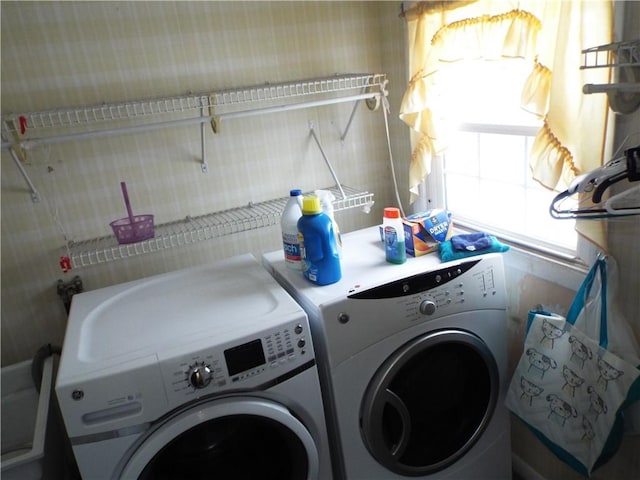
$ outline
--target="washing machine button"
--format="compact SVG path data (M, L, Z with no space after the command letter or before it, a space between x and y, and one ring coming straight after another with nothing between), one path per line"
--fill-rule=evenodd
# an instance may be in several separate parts
M210 382L212 378L212 374L211 370L209 366L204 363L190 367L190 371L188 379L191 386L197 389L201 389L206 387Z
M436 306L435 302L433 300L427 299L428 300L423 300L420 304L419 308L420 312L424 315L431 315L435 312L437 307Z

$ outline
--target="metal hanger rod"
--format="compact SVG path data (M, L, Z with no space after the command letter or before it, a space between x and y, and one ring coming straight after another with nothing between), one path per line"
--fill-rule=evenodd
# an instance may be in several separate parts
M222 113L215 116L218 118L235 118L258 115L268 113L272 113L302 109L341 103L356 101L364 99L373 98L381 94L378 92L370 92L372 93L367 93L330 99L313 101L301 103L284 105L234 112Z

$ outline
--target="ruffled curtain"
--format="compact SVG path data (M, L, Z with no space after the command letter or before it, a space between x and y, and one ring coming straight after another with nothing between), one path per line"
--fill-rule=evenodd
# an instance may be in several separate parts
M605 95L584 95L581 87L586 83L608 83L609 69L581 69L583 49L612 42L612 2L600 0L589 1L573 0L524 0L519 2L479 0L470 4L439 2L439 8L425 8L430 2L420 3L418 8L407 16L411 79L400 107L400 117L412 130L412 152L410 175L411 201L415 200L419 186L430 172L432 160L447 148L447 106L439 102L439 89L447 87L439 84L438 78L451 62L480 59L491 60L523 58L531 62L531 73L523 86L521 104L523 109L543 119L543 125L534 142L530 164L534 179L550 189L563 190L577 174L596 168L609 159L605 141L611 127L608 123L608 107ZM604 245L604 230L600 222L591 221L577 229L599 245ZM469 71L469 81L473 82L473 70Z

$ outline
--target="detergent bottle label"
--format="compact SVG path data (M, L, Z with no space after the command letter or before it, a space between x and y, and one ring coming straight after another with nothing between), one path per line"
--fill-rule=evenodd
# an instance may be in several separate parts
M384 229L385 249L387 262L396 263L403 263L406 261L405 244L404 239L399 239L398 231L394 228L390 226L385 226Z
M323 214L310 219L303 216L300 221L300 231L298 237L300 249L302 272L305 278L318 285L325 285L337 282L341 277L340 259L335 242L335 237L329 217Z
M300 249L301 261L301 265L304 276L311 281L316 282L317 278L318 268L314 265L307 249L305 243L304 235L300 232L298 235L298 240Z
M291 233L283 233L283 246L285 258L286 262L295 262L297 263L301 261L301 254L297 231L295 234Z
M281 217L281 224L282 242L286 266L291 269L300 270L301 266L301 258L298 237L297 223L302 214L300 205L301 193L300 189L294 189L290 191L290 196Z

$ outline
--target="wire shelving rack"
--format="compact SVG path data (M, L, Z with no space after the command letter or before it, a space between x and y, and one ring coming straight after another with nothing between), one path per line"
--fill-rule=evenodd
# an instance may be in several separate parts
M387 97L387 83L386 74L346 74L314 79L227 89L211 92L82 107L65 108L36 112L6 114L1 117L2 148L8 150L30 191L34 202L39 201L39 195L22 164L30 149L52 144L186 125L200 125L202 137L202 171L207 172L204 138L206 125L210 124L214 133L221 118L233 118L350 102L354 103L353 111L341 140L345 138L359 102L365 100L368 108L374 111ZM156 225L154 238L131 244L118 244L113 235L70 243L64 247L63 257L71 268L84 267L181 246L236 233L272 226L279 223L287 198L272 200L167 223ZM325 188L335 195L334 211L361 207L367 212L373 203L374 194L341 184L310 125L312 134L336 183L335 187Z

